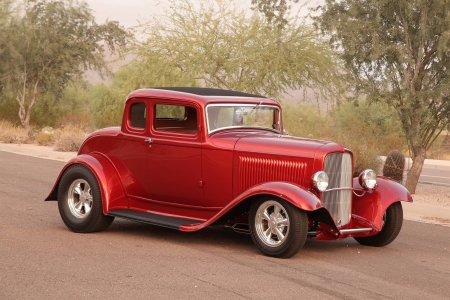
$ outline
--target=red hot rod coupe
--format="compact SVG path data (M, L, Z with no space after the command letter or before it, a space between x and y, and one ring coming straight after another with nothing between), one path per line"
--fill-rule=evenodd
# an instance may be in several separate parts
M122 126L97 130L85 140L76 157L66 164L46 200L57 200L60 214L65 225L74 232L92 232L106 229L116 217L139 221L188 232L196 231L211 225L222 225L238 231L250 233L255 245L265 255L277 257L289 257L297 253L308 237L324 240L339 240L350 236L362 245L383 246L392 242L400 232L403 220L401 201L412 201L411 196L403 186L386 178L376 176L373 170L367 169L353 179L353 156L351 151L336 143L288 136L283 134L282 109L277 101L259 96L233 91L199 88L154 88L133 91L125 102Z

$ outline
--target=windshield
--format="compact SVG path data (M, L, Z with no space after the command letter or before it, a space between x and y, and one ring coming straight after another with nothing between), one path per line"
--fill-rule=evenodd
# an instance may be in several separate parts
M208 133L227 128L250 128L267 129L273 131L280 132L281 127L280 120L280 112L277 106L263 105L259 104L212 104L207 106L206 111L206 116L208 129Z

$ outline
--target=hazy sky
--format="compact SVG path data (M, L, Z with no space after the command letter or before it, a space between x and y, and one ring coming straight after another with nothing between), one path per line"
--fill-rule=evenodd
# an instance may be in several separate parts
M163 7L168 4L168 0L85 0L93 11L98 23L103 23L106 19L119 21L122 26L129 27L139 24L137 20L148 20L152 14L162 13ZM235 0L235 2L240 4L245 9L250 9L251 4L251 0ZM308 6L311 7L315 6L319 3L323 3L324 0L310 0ZM296 4L293 9L300 9L301 4ZM307 9L303 7L302 14L306 13ZM191 0L194 2L198 2L200 0ZM306 1L300 0L302 4Z

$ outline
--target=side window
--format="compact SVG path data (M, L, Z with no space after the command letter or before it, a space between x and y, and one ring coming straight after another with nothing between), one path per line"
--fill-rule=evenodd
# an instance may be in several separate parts
M132 104L130 110L130 124L132 127L139 128L145 128L146 126L146 107L145 103L139 102Z
M154 126L155 130L160 131L188 134L196 134L198 130L197 113L197 109L193 107L187 106L176 105L160 104L155 104L155 113Z

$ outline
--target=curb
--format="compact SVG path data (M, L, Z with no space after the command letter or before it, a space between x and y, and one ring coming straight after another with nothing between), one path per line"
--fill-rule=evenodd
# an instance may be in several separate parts
M432 169L446 170L450 170L450 161L446 160L425 159L424 163L423 168ZM412 159L410 158L405 158L405 170L408 170L409 168L412 164ZM386 160L386 156L379 156L379 157L383 162Z
M441 186L445 186L450 187L450 184L442 183L435 182L425 181L417 181L420 183L425 184L436 185Z
M52 150L48 147L38 146L30 144L23 144L21 145L0 143L0 151L9 152L17 154L35 157L66 162L76 156L78 154L75 152L61 152ZM40 149L38 147L44 147Z
M402 202L403 212L404 210L404 216L406 220L417 221L426 223L437 224L450 227L450 207L419 203L415 202L411 203L407 202Z

